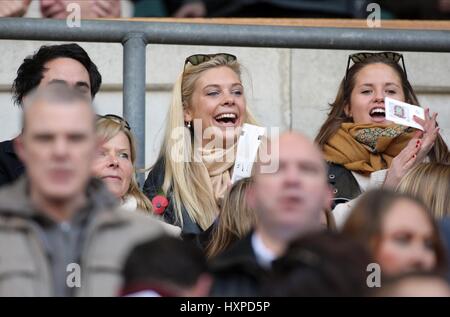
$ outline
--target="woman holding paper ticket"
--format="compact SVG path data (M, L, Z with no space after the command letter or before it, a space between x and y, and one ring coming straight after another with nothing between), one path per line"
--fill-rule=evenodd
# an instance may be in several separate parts
M436 121L436 113L430 116L429 109L425 109L425 120L414 117L415 121L423 127L423 131L396 124L386 120L385 101L386 97L418 106L418 100L407 78L402 55L394 52L384 52L382 53L357 53L349 56L346 75L341 83L335 100L331 105L331 110L316 139L323 151L329 166L329 182L334 186L335 204L339 206L334 212L338 226L342 225L352 200L369 188L384 186L394 188L409 170L427 158L433 162L449 162L448 148L440 136ZM339 208L346 210L341 213ZM399 64L401 59L403 68ZM349 68L351 60L353 65ZM347 203L341 206L337 204Z
M168 199L163 215L166 221L181 227L184 238L193 238L210 228L218 215L224 195L231 182L231 173L233 167L239 129L244 123L254 123L252 117L248 111L240 74L240 65L234 55L223 53L210 55L198 54L186 57L184 68L174 86L171 106L170 106L164 141L157 161L150 172L144 186L144 191L150 199Z

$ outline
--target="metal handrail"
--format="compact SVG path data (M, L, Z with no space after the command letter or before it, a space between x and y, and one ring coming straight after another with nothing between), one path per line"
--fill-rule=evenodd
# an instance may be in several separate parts
M81 20L81 26L69 28L64 20L20 18L0 18L0 39L55 41L101 42L122 43L124 47L123 80L123 106L124 116L130 124L136 137L138 146L137 165L143 167L145 163L145 52L146 44L167 44L258 47L287 48L369 50L413 51L430 52L450 52L450 30L417 30L366 28L297 27L285 26L239 25L176 23L97 20ZM142 185L143 176L138 178Z

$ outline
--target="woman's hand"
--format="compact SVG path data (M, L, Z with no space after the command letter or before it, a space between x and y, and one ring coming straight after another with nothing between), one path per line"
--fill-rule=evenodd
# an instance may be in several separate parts
M385 181L383 186L388 188L395 189L398 184L402 178L418 161L418 154L421 148L421 140L417 137L413 137L409 142L405 148L392 160L391 165L388 170Z
M421 140L421 146L420 150L417 155L417 159L418 163L422 162L428 154L433 147L439 132L436 121L437 113L434 113L430 118L430 112L428 107L425 111L425 120L421 119L414 115L414 120L421 125L424 129L424 131L418 131L417 135Z
M424 128L424 131L418 131L408 144L393 160L387 174L384 186L394 188L398 185L403 176L411 169L424 160L433 146L437 137L439 130L436 121L437 113L434 113L430 118L429 109L428 107L425 111L425 120L419 118L414 115L414 120Z

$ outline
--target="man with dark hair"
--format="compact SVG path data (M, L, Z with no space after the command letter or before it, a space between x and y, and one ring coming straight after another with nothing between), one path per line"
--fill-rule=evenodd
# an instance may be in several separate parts
M120 269L125 257L136 244L159 236L167 232L162 222L142 213L121 210L116 199L101 181L91 176L93 160L98 152L98 145L95 128L95 116L90 97L62 83L53 83L31 92L24 102L22 132L15 144L16 151L26 167L26 173L10 186L6 186L0 190L0 296L117 296L121 282Z
M212 283L212 279L208 272L208 269L205 257L199 248L190 242L167 236L163 236L156 239L139 244L132 250L127 259L123 271L123 276L124 282L121 295L128 296L153 297L168 296L181 296L185 297L200 296L207 296Z
M51 83L62 83L77 90L88 97L92 100L100 88L102 79L100 74L96 66L91 60L86 51L77 44L67 44L47 46L43 46L33 55L26 58L18 69L16 78L13 83L12 90L15 104L22 107L24 100L31 91L39 87L44 87ZM24 166L17 156L13 147L13 140L8 140L0 143L0 186L11 183L19 177L24 171Z

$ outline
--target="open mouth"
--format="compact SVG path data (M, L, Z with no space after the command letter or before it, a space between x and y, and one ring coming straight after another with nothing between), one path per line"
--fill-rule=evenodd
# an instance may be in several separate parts
M214 117L215 121L220 125L227 126L235 126L238 120L238 115L234 113L222 113L224 114L220 114Z
M369 113L372 119L377 122L380 122L385 120L385 109L381 107L375 107L377 108L373 108Z

